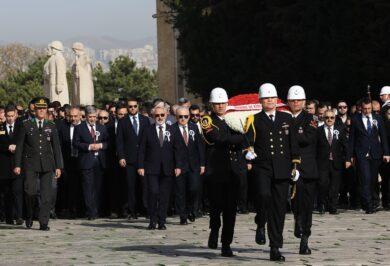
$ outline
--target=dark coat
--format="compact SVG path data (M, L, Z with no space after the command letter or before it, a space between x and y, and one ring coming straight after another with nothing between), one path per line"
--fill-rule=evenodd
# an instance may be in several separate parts
M161 147L158 137L155 124L153 124L147 128L145 128L142 134L138 155L138 169L145 169L145 173L151 175L160 175L162 170L164 175L173 177L175 168L183 169L183 148L174 132L172 126L166 124L166 134L164 138L163 146Z
M20 125L16 122L15 122L12 136L9 135L6 127L7 123L5 122L0 124L0 179L11 179L16 177L13 173L14 165L14 154L9 151L9 146L13 144L16 145L16 137L18 133Z
M317 163L319 171L326 171L329 167L329 161L330 153L332 153L332 163L334 168L340 170L344 169L345 165L348 139L347 141L347 128L341 124L338 125L334 124L334 130L332 143L330 146L325 131L324 126L319 127L317 130ZM339 132L338 134L334 132Z
M102 143L103 149L99 150L97 156L103 169L106 167L106 152L108 145L109 137L105 125L96 124L96 131L100 134L95 142L94 141L91 135L90 130L86 122L82 122L81 124L75 127L73 138L73 146L78 149L78 157L79 165L80 169L91 169L94 164L95 155L95 151L89 151L89 145L94 143L98 143Z
M144 130L150 126L150 122L148 117L139 114L139 131L138 136L133 128L132 123L130 120L129 115L125 117L118 122L116 138L116 144L117 150L118 160L125 159L127 164L133 164L137 165L138 161L138 154L141 138L143 134Z
M23 168L38 172L47 172L63 168L63 161L57 128L54 122L46 120L44 121L41 132L38 128L35 119L23 121L17 136L17 140L15 156L15 167L23 167Z
M186 172L190 171L194 172L199 171L201 166L205 166L205 161L204 146L202 138L196 125L190 122L188 125L188 145L186 145L178 124L178 123L173 124L173 129L177 137L180 144L183 148L183 172Z
M364 125L362 118L362 114L357 114L352 117L351 124L348 147L347 156L347 160L350 161L352 157L356 157L358 159L365 159L368 153L372 159L381 159L385 155L389 155L389 150L386 131L382 118L376 114L372 114L373 119L372 124L372 130L371 134L367 131ZM376 120L377 125L374 125L374 120Z

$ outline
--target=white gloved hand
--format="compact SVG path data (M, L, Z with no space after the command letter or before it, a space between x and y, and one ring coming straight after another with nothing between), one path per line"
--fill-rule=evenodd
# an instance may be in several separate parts
M300 176L300 172L296 169L294 169L292 173L292 181L294 182L298 181L298 180Z
M253 160L257 157L256 153L250 150L246 153L245 158L245 159L249 161Z

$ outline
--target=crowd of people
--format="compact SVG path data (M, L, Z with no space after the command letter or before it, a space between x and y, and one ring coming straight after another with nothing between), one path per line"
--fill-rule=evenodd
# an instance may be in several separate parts
M226 91L221 88L212 89L208 106L193 105L187 98L180 98L175 105L158 98L150 103L144 103L135 98L122 99L108 103L104 107L62 105L42 97L34 98L25 110L22 106L11 104L0 107L0 221L32 228L34 220L39 220L40 230L49 231L49 218L86 218L90 220L102 217L136 220L141 215L149 219L148 230L166 230L166 216L177 216L178 222L184 226L209 213L210 225L209 248L217 249L221 225L222 256L233 256L230 246L233 239L236 215L254 212L257 226L255 240L258 245L265 244L267 230L271 249L270 260L285 261L279 250L283 245L284 214L291 211L295 219L294 235L301 240L299 254L312 254L307 242L311 234L312 213L337 215L340 209L364 210L368 215L380 210L390 211L389 153L390 117L390 87L384 87L380 94L381 103L370 98L363 98L353 105L341 99L333 107L331 103L306 99L305 90L300 86L291 86L287 96L288 111L278 111L277 106L278 95L275 86L267 82L260 87L259 96L263 111L247 117L242 133L229 127L225 120L228 98Z

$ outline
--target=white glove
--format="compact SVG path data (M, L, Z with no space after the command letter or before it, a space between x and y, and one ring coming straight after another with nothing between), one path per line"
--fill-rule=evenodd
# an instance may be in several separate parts
M249 161L253 160L257 157L256 153L250 150L246 153L245 158L245 159Z
M295 169L295 175L292 176L292 181L294 182L298 181L298 180L300 176L300 172L299 171ZM293 172L294 174L294 169Z

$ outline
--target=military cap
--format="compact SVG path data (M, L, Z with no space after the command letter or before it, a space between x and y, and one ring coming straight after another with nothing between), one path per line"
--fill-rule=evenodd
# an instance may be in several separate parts
M39 97L39 99L38 97L34 103L35 107L38 108L48 108L49 102L49 100L47 98L43 97Z

